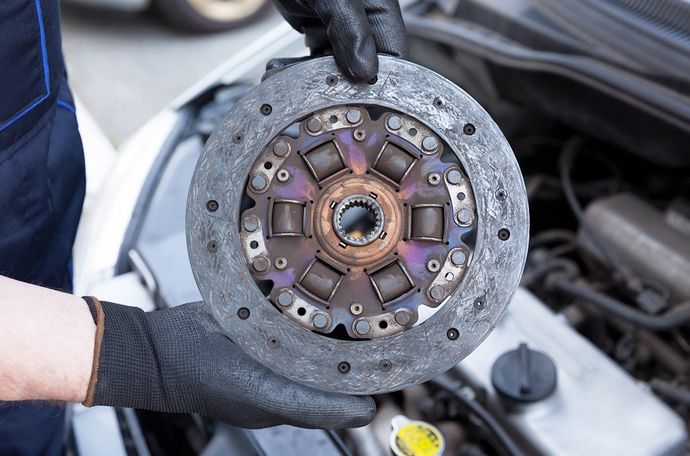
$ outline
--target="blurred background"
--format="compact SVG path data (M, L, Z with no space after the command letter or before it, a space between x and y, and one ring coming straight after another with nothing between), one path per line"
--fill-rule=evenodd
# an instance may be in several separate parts
M283 20L268 0L63 0L62 10L63 46L72 89L114 146L118 146L155 114L163 109L177 96L241 49Z

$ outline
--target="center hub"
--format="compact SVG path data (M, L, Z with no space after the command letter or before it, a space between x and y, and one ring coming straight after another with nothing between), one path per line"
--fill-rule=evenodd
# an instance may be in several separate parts
M371 195L352 195L347 197L342 200L334 207L333 218L333 224L336 234L345 244L353 246L364 246L369 244L379 237L384 236L383 226L384 218L383 212L375 197L377 195L373 194Z

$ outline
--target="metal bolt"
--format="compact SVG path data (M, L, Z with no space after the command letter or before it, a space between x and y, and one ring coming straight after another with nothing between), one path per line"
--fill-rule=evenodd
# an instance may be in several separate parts
M287 265L288 263L286 258L284 257L277 257L275 260L275 267L280 270L281 270L288 266Z
M366 139L366 134L365 130L360 129L356 129L355 131L354 129L353 135L355 140L360 142Z
M396 323L397 323L402 326L405 326L409 324L412 318L410 312L406 310L401 310L396 313L394 318L395 318Z
M389 116L387 123L388 127L392 130L397 130L401 128L402 126L402 119L398 116L391 116L390 118Z
M430 295L432 299L436 301L440 301L444 299L446 295L446 292L444 288L439 285L434 285L430 290Z
M451 261L455 266L459 266L464 264L466 261L466 256L464 252L460 250L455 250L451 255Z
M469 224L472 220L473 216L471 211L467 208L463 208L458 211L457 215L457 219L459 223L465 225Z
M279 172L278 170L277 177L278 181L282 182L286 182L289 179L290 175L288 171L283 169L282 168Z
M371 329L371 327L370 323L366 320L358 320L355 324L355 328L354 328L357 333L361 335L365 335L369 333Z
M448 172L446 177L448 182L453 185L457 185L461 182L462 178L462 174L459 170L455 169L453 169Z
M261 191L265 189L267 185L267 181L265 177L261 175L256 175L252 177L251 182L251 186L254 190L259 191Z
M432 272L438 272L440 268L440 264L437 260L433 259L432 259L428 261L426 266L429 271Z
M347 111L346 116L346 120L351 124L356 124L360 122L362 118L361 112L359 110L355 109L351 109Z
M350 307L350 312L354 315L359 315L362 313L363 309L362 305L358 303L352 303Z
M259 223L258 219L254 216L249 216L244 219L243 224L244 229L249 232L254 232L258 229L259 225Z
M428 176L428 180L429 184L435 186L439 184L441 180L441 178L439 174L437 173L432 173Z
M252 267L256 272L261 273L265 272L269 269L270 265L270 261L266 258L262 256L259 256L252 261Z
M328 324L328 318L325 314L321 313L318 313L313 316L312 322L315 327L319 329L321 329L325 328Z
M322 128L322 123L318 118L312 117L307 122L307 130L312 133L318 133Z
M423 139L422 143L422 147L425 151L430 152L434 151L436 150L438 146L438 142L436 138L432 136L428 136Z
M289 143L288 143L284 141L279 141L274 145L273 149L273 153L277 156L279 157L283 157L285 156L289 153L291 148Z
M288 290L284 290L279 293L277 297L277 302L280 306L287 307L291 305L294 301L294 296L292 292Z

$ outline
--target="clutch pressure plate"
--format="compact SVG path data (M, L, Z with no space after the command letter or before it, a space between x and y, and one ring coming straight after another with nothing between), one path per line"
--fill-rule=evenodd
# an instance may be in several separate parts
M485 111L466 93L436 73L406 61L381 56L379 79L367 84L352 84L340 74L331 58L316 59L292 66L268 78L237 103L210 139L197 166L188 200L187 235L192 268L201 293L228 336L259 362L292 379L324 390L358 394L382 393L418 383L447 370L471 352L485 338L502 315L519 282L527 251L528 211L523 179L508 143Z

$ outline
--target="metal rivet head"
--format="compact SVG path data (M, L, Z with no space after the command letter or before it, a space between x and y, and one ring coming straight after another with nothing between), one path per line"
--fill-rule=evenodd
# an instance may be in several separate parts
M325 328L328 324L328 318L325 314L321 313L318 313L313 316L312 322L315 327L319 329L321 329Z
M472 211L466 208L461 208L458 212L456 216L457 219L460 224L465 225L470 224L473 218L473 216Z
M361 314L363 310L363 306L359 303L352 303L350 307L350 312L354 315L359 315Z
M459 185L462 179L462 174L459 170L455 169L452 169L447 173L446 178L449 183L453 185Z
M439 285L435 285L430 289L429 293L431 298L436 301L440 301L444 299L446 295L446 292L444 288Z
M379 362L379 369L383 372L388 372L390 371L392 367L392 363L390 360L384 359Z
M437 173L432 173L428 176L428 180L429 184L435 186L439 184L441 180L441 178L439 174Z
M422 148L427 152L432 152L436 150L438 146L438 142L436 138L432 136L428 136L423 139L422 144Z
M496 198L501 201L502 201L506 200L508 195L506 190L501 188L496 191Z
M237 314L240 319L245 320L249 318L250 314L250 310L248 308L244 307L243 307L238 309Z
M284 141L279 141L274 145L273 149L273 153L277 156L279 157L283 157L285 156L289 153L291 148L289 144L290 143L288 143Z
M287 258L283 257L277 257L275 260L275 266L278 270L282 270L286 268L288 264Z
M217 252L218 248L218 244L217 241L213 240L212 240L207 243L207 249L210 253L214 253Z
M267 339L267 342L270 348L279 348L280 346L280 340L274 337L271 337Z
M440 262L434 259L432 259L428 261L426 266L429 271L432 272L438 272L440 269Z
M394 318L396 322L397 323L402 326L405 326L409 324L412 318L411 314L409 311L405 310L401 310L396 313Z
M291 305L294 301L294 296L292 292L288 290L284 290L279 293L277 297L277 302L280 306L287 307Z
M263 104L262 106L261 104L260 111L261 113L266 116L270 115L272 112L272 106L269 104Z
M356 109L351 109L347 111L346 116L346 120L351 124L356 124L360 122L362 118L362 115L360 111Z
M266 258L261 256L256 258L252 261L252 267L257 273L261 273L265 272L269 269L270 265L270 261Z
M357 129L353 131L353 136L355 140L360 142L366 139L366 134L365 130L361 129Z
M498 231L498 238L503 241L507 241L510 237L510 232L508 229L504 228L503 228Z
M217 201L213 200L209 200L206 205L208 211L211 212L216 212L218 209L219 205Z
M328 75L326 79L326 81L327 85L331 86L335 86L338 82L338 77L335 75Z
M338 371L343 374L347 374L350 370L351 368L349 363L345 361L338 363Z
M446 104L446 102L444 98L439 96L440 97L435 98L433 104L435 105L433 106L439 107L437 108L444 107Z
M243 226L246 231L250 232L254 232L258 229L259 225L259 223L258 219L254 216L247 216L243 221Z
M459 266L464 264L466 261L466 256L464 252L460 250L455 250L451 255L451 261L455 266Z
M486 301L482 298L477 298L474 303L474 307L479 310L481 310L485 308L486 306Z
M355 324L355 328L354 328L357 333L361 335L365 335L369 333L371 329L371 327L370 323L366 320L358 320Z
M285 182L289 180L290 175L288 171L287 170L281 169L282 170L278 171L277 176L278 181L283 182Z
M253 189L257 191L261 191L265 189L267 185L267 181L265 177L260 175L256 175L252 177L250 184Z
M448 339L451 340L457 340L459 337L459 331L455 328L449 328L446 334Z
M318 133L322 128L322 123L318 118L312 117L307 121L307 125L306 126L308 131L312 133Z
M473 124L469 123L466 123L463 128L463 132L467 135L472 135L476 132L476 128Z
M392 130L397 130L401 128L402 126L402 119L398 116L391 116L390 118L389 116L387 123L388 127Z

